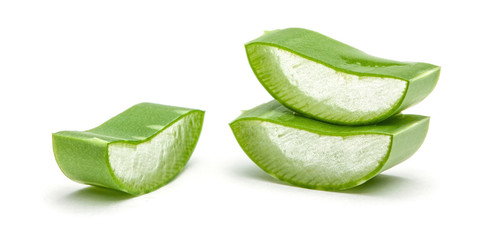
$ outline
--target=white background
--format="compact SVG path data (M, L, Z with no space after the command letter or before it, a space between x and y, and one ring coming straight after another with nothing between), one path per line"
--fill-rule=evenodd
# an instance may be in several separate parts
M477 1L312 1L164 1L10 1L0 1L0 138L1 158L0 239L40 238L51 239L273 239L443 239L483 239L484 171L482 114L484 80L483 73L484 58L483 13ZM227 124L244 110L271 100L252 72L247 61L243 44L261 35L263 31L289 27L303 27L322 33L376 56L405 61L429 62L442 67L441 77L433 93L421 103L404 112L432 116L427 138L420 150L408 160L360 187L344 192L325 192L292 187L272 179L251 162L236 142ZM64 176L57 166L52 152L51 133L62 130L85 130L96 126L133 105L145 101L207 110L204 127L196 150L184 171L171 183L154 192L134 198L75 183Z

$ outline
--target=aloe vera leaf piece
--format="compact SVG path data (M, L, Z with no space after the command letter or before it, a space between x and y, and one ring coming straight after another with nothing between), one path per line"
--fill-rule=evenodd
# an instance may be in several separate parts
M424 141L429 126L429 117L416 115L407 115L399 114L375 125L355 126L334 125L308 118L295 113L273 100L245 112L229 124L240 146L252 161L271 176L290 184L307 188L326 190L342 190L358 186L380 173L402 162L414 154Z
M62 131L53 134L53 149L56 160L63 173L72 180L82 183L114 189L137 195L153 191L168 183L183 169L190 157L197 143L203 124L204 112L199 110L148 103L140 103L130 108L99 126L87 131Z
M358 125L375 123L383 120L423 100L433 89L437 83L441 68L431 64L415 62L401 62L374 57L350 46L315 32L309 30L297 28L290 28L268 32L245 45L248 58L251 68L260 82L272 96L282 104L296 112L319 120L342 125Z

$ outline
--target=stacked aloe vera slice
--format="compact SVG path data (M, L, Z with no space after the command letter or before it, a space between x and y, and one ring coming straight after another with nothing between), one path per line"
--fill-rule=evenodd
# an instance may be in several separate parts
M360 185L380 173L407 159L416 152L425 139L429 124L429 117L424 116L399 114L401 111L423 100L435 88L440 72L440 67L427 63L401 62L374 57L352 47L318 33L305 29L292 28L267 32L262 36L246 44L247 56L253 71L260 82L275 99L245 112L230 124L237 141L249 157L261 168L273 177L297 186L326 190L342 190Z

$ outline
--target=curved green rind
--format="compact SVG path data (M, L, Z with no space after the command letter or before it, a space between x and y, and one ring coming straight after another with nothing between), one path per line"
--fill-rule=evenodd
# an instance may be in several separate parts
M354 126L350 126L334 125L304 117L290 110L273 100L273 101L260 105L250 110L244 112L230 124L232 131L240 146L253 162L270 175L280 180L297 186L314 189L327 190L343 190L357 186L365 182L374 177L378 174L404 161L414 154L422 144L427 134L430 118L426 116L398 114L384 121L374 125ZM265 121L322 135L337 136L346 136L368 134L379 134L391 136L390 150L376 169L357 181L349 182L343 185L335 186L330 186L297 182L293 181L267 169L259 163L259 159L253 157L250 150L246 148L246 144L241 140L245 130L238 124L244 121L255 121L253 120Z
M204 115L204 111L179 107L155 104L151 103L140 103L130 108L95 128L85 131L61 131L53 134L52 137L54 154L58 165L63 173L69 178L77 182L92 185L110 188L126 192L132 194L142 194L155 190L171 181L183 168L193 152L201 132ZM108 154L108 144L122 142L138 144L148 141L159 133L170 126L174 123L191 114L197 115L196 119L200 122L198 129L192 129L195 133L196 139L191 146L185 146L192 150L187 154L186 159L180 159L180 166L176 173L169 179L157 185L144 189L133 189L121 183L114 174L109 163Z
M289 29L276 30L267 32L260 37L245 44L246 51L250 66L261 83L271 95L283 105L303 115L335 124L346 125L358 125L375 123L383 120L421 101L432 92L436 85L440 74L440 67L431 64L418 62L402 62L375 57L367 54L355 48L323 35L316 32L305 29L297 28L287 28ZM284 101L262 81L264 73L257 69L264 68L263 61L257 60L258 57L256 53L258 45L267 45L279 48L334 69L338 71L359 76L387 77L403 80L407 82L407 87L399 102L392 107L389 111L372 119L362 121L350 122L328 119L324 119L314 113L302 111L296 107Z

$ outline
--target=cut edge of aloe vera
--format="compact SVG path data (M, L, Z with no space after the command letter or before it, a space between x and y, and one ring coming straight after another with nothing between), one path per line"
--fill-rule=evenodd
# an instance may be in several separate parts
M259 106L242 114L239 118L229 124L237 141L243 150L254 163L267 173L275 178L293 185L313 189L333 191L339 191L355 187L362 184L386 170L404 161L414 154L422 144L425 138L428 129L429 117L414 115L397 115L381 123L379 129L373 130L374 126L368 126L354 127L333 125L295 115L291 116L289 111L277 109L274 103L270 102ZM244 135L247 130L242 127L243 122L249 122L254 121L266 122L280 126L304 131L322 136L339 136L343 138L350 136L372 135L382 135L389 136L390 140L386 154L379 162L379 164L365 175L356 179L340 184L332 185L320 183L303 182L294 180L294 176L282 175L262 163L264 160L259 159L249 147L250 143L247 143ZM271 142L264 146L261 146L265 153L273 153L270 149ZM258 139L251 138L251 142L258 142ZM315 171L312 166L308 171ZM391 126L396 123L402 126ZM311 148L306 150L311 152ZM299 136L298 141L302 140Z
M110 171L118 184L132 194L144 194L155 190L169 183L181 173L191 156L197 144L199 136L201 132L203 118L203 114L200 115L201 111L193 111L182 116L149 138L137 143L129 143L125 141L119 141L108 143L108 156L106 159ZM160 158L156 161L159 163L172 160L175 165L171 171L170 175L162 180L158 181L155 179L147 183L146 182L139 186L138 180L127 182L121 177L120 173L116 173L115 165L112 158L112 152L111 150L114 145L136 144L136 146L147 143L161 136L173 126L185 120L191 121L187 124L193 124L191 127L186 124L179 127L181 128L189 129L196 129L195 136L190 137L193 139L186 139L191 143L185 143L179 144L173 143L175 148L185 148L182 156L176 156L175 159L166 159ZM172 141L177 141L181 139L176 138ZM160 173L162 172L159 170L153 174ZM173 151L180 151L180 149L172 150ZM180 135L178 131L175 135ZM151 177L159 177L159 175ZM194 119L187 119L192 117ZM201 118L199 120L195 118Z
M309 117L339 125L365 125L379 122L421 101L432 92L436 85L440 74L440 67L431 64L423 63L413 63L401 62L374 57L352 47L312 31L304 29L286 29L272 31L244 45L251 68L259 81L272 97L285 106L299 113ZM292 85L286 76L279 69L277 74L281 74L283 79L281 82L281 76L274 80L270 80L273 69L263 72L265 61L258 64L254 53L258 52L261 46L272 47L285 51L312 62L319 64L336 72L361 77L370 77L383 79L388 78L398 81L404 81L406 85L399 99L393 103L390 107L376 114L371 112L366 113L364 118L348 119L340 119L328 117L333 109L342 113L340 118L346 118L351 112L344 114L344 112L350 110L329 105L325 106L325 101L318 101L310 96L306 95L297 87ZM309 51L303 44L289 43L290 47L299 48L300 51L294 50L271 38L271 34L277 34L278 31L286 31L288 30L301 31L305 34L312 34L318 37L324 37L328 41L341 47L350 49L336 54L338 58L349 58L354 55L362 59L368 58L370 62L381 61L385 64L392 65L400 65L405 66L405 71L401 70L399 74L389 74L387 70L383 71L385 73L370 73L367 68L364 73L356 71L358 68L353 71L336 66L323 61L316 58L315 56L322 53L317 51ZM409 72L413 67L420 74L409 77ZM286 91L287 95L281 96L279 92L283 90ZM285 84L277 89L278 84ZM302 53L303 49L307 53ZM308 110L303 108L313 108ZM317 108L317 112L312 110Z
M98 127L85 131L62 131L52 134L53 148L56 161L63 174L72 180L80 183L122 191L134 195L139 195L151 192L167 184L179 175L190 158L194 151L199 139L203 125L204 111L195 109L190 109L180 108L184 113L164 126L160 129L155 129L161 126L154 126L153 132L148 136L143 138L126 140L118 136L113 136L91 132L94 131L113 119L117 118L120 114L107 121ZM176 166L169 176L160 181L152 183L147 186L133 186L133 184L127 183L114 171L110 156L110 146L118 144L136 146L149 142L161 134L174 125L190 117L193 117L188 124L192 124L191 128L187 131L194 135L191 137L191 145L182 144L177 147L185 147L185 152L181 159L175 159ZM76 163L70 160L67 161L63 160L74 156L66 156L65 150L69 148L67 155L72 154L76 154L77 160L84 158L92 158L92 161L86 166L79 166L82 162ZM87 168L82 171L87 172L93 172L90 176L75 169L76 167ZM125 111L125 112L139 105L148 104L155 105L150 103L141 103ZM79 146L72 148L73 145ZM178 140L175 136L175 141Z
M259 167L264 171L273 177L279 180L293 185L311 189L334 191L343 190L357 186L367 181L379 173L388 158L392 143L391 136L380 134L373 134L376 135L388 136L390 138L389 143L386 147L387 149L385 152L384 157L378 160L378 165L370 170L365 172L366 173L363 177L355 178L351 178L352 180L337 184L332 184L310 181L306 182L295 179L299 172L304 171L300 169L291 173L287 173L291 170L282 167L278 168L276 163L272 165L265 163L265 160L260 158L250 146L241 134L237 134L236 132L240 131L238 124L244 124L241 122L260 121L262 120L245 120L230 125L231 126L238 143L250 159ZM275 151L271 148L266 146L260 147L266 149L266 153L272 153ZM281 165L287 165L286 161L291 161L292 159L287 158L283 160L279 160ZM274 124L289 128L289 127L270 121L266 121ZM316 166L311 169L322 172L324 172ZM340 182L341 178L333 181ZM317 178L314 174L311 178ZM274 171L273 169L278 169L278 171ZM306 160L298 160L302 162ZM282 158L280 155L278 159ZM285 172L281 171L283 168ZM358 134L353 136L359 136Z

